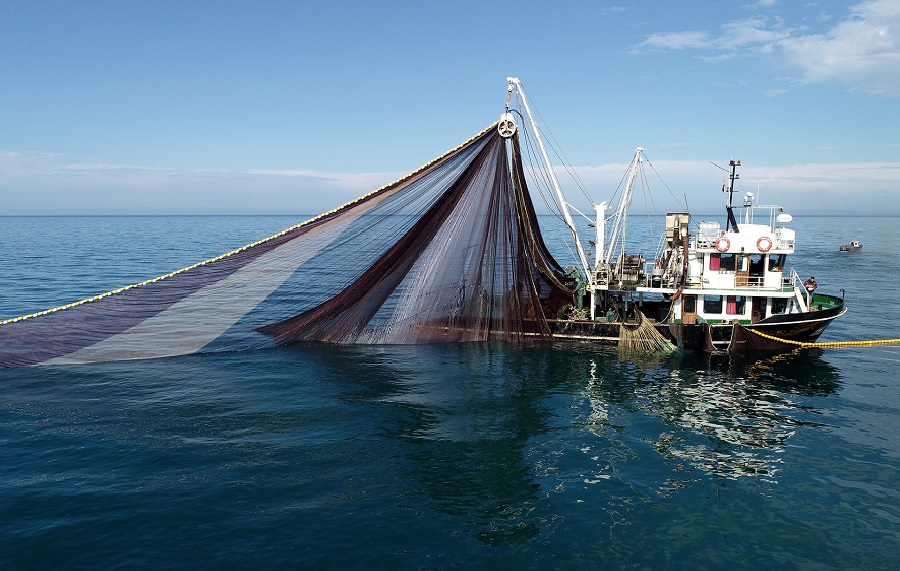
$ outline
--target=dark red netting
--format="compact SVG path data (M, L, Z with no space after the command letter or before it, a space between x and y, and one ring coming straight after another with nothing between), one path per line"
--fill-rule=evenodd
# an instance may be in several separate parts
M563 284L563 272L543 243L532 201L527 191L517 137L511 140L512 162L505 141L494 131L483 148L461 175L392 248L339 294L316 307L283 321L259 329L282 342L317 341L340 343L413 343L447 341L517 340L529 337L548 339L552 336L547 322L565 303L571 303L572 294Z

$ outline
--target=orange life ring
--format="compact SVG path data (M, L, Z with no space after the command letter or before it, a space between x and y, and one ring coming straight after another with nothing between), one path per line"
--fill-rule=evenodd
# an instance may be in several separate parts
M763 236L757 240L756 244L759 251L764 253L769 251L772 247L773 243L771 239L767 236Z
M729 250L730 246L730 240L724 236L717 239L715 243L715 249L720 252L725 252Z

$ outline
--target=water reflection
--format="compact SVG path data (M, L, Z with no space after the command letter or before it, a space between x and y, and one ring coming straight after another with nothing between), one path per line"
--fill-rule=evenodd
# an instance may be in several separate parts
M5 393L0 419L23 433L21 458L36 458L32 433L49 440L48 450L67 455L60 472L81 484L80 468L90 456L92 490L125 488L193 499L210 496L235 509L233 522L245 521L247 507L230 502L234 494L251 490L255 503L280 514L278 530L316 520L308 540L334 545L340 530L374 521L387 526L441 525L441 533L468 535L485 546L533 546L579 518L598 526L628 526L654 498L692 489L717 488L720 479L778 480L781 468L792 461L790 442L797 431L828 423L819 400L841 387L841 374L817 353L807 351L756 362L689 354L657 359L624 358L616 351L581 345L551 346L472 345L401 347L303 346L263 352L197 356L141 362L0 371ZM45 473L46 467L38 461L32 465L17 463L23 481ZM135 476L121 480L123 457ZM160 517L171 515L161 502Z
M586 395L590 402L589 430L606 438L611 407L621 407L635 414L639 411L659 420L659 435L645 435L655 451L666 459L674 475L662 489L667 491L684 486L696 476L693 471L698 470L717 477L735 478L752 476L775 480L782 465L790 459L785 457L786 444L800 426L825 426L818 418L820 412L803 397L829 395L840 386L839 372L814 352L800 351L757 360L714 355L680 354L668 359L620 360L601 355L590 360L590 373Z
M569 352L543 347L518 347L490 344L411 347L357 347L341 349L340 368L364 384L351 398L380 402L391 411L384 416L383 435L400 446L408 476L416 481L418 489L407 493L424 492L429 499L429 508L465 520L466 533L487 545L521 545L551 526L558 516L535 514L535 507L544 493L532 461L527 458L530 441L552 430L560 413L546 400L558 387L583 381L583 360L572 360Z
M390 411L381 418L382 435L399 446L409 474L429 499L429 508L465 519L469 535L488 545L519 545L556 526L559 516L540 507L551 496L589 485L605 491L610 514L651 493L668 495L708 478L758 478L775 482L784 464L790 462L788 442L799 428L824 426L814 398L833 393L840 385L840 373L815 353L805 351L758 361L684 353L662 359L625 359L616 351L581 346L533 347L465 345L461 346L346 348L333 362L343 376L361 384L359 389L342 397L380 403Z

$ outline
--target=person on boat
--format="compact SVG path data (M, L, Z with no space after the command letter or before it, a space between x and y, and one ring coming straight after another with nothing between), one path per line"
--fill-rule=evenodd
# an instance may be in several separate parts
M810 306L813 298L813 294L818 285L814 277L812 276L803 283L807 293L807 306Z

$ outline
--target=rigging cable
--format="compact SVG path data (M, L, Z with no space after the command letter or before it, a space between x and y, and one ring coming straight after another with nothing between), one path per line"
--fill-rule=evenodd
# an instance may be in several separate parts
M657 177L669 193L675 200L680 206L684 207L685 211L687 211L687 206L680 201L666 184L664 179L659 174L656 170L651 161L647 158L647 162L653 170Z
M548 124L541 115L539 108L535 106L535 113L540 120L543 127L541 131L548 135L548 144L551 148L568 174L575 182L579 189L593 207L595 204L592 198L587 192L584 187L567 158L562 151L552 132L549 129Z
M531 179L548 211L555 219L557 224L563 227L567 226L562 213L563 205L558 204L555 193L551 189L553 184L549 174L543 165L543 161L538 158L537 151L532 139L530 125L518 110L514 110L522 119L523 125L529 125L528 128L519 129L520 137L524 142L526 153L523 154L528 158L528 170L531 174ZM561 231L563 238L562 243L564 243L572 259L577 261L578 257L573 248L568 231ZM562 228L557 225L557 232Z
M541 198L550 213L554 214L559 220L564 222L562 214L563 205L558 203L556 195L551 189L553 185L550 175L546 170L543 161L538 158L536 149L530 136L531 132L531 128L530 121L526 121L521 112L516 112L522 119L522 124L528 126L519 130L525 140L528 152L529 165L533 180L537 183L538 189L541 193ZM519 98L517 93L517 103ZM548 196L550 196L550 201L548 201Z

